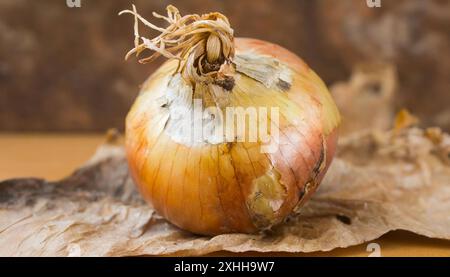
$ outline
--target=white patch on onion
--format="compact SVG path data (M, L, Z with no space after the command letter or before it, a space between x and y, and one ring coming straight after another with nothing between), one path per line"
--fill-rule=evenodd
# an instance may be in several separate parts
M188 146L201 146L205 144L220 144L225 142L225 138L223 135L223 118L218 109L208 108L204 108L200 99L193 99L193 87L184 80L180 74L175 74L168 85L166 95L166 107L169 111L170 116L165 129L166 133L170 136L173 141Z

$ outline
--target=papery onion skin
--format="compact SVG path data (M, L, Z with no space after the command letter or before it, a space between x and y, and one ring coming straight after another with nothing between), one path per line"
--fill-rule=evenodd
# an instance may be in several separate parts
M339 113L324 83L298 56L277 45L259 40L236 37L234 42L237 55L247 52L272 57L288 66L293 72L293 83L277 96L255 80L236 72L235 77L236 84L230 94L231 106L267 105L267 101L287 101L289 110L280 109L280 149L273 154L263 154L259 151L260 145L255 143L234 143L208 144L200 147L184 145L174 141L164 130L167 119L155 106L154 101L163 93L170 75L174 73L177 63L173 60L168 61L149 78L143 86L140 94L127 117L126 124L126 148L130 172L141 193L157 212L177 226L197 234L210 235L239 232L244 233L252 233L270 228L282 222L297 208L301 207L312 195L322 180L334 156L338 135ZM287 118L296 121L298 115L298 122L296 126L289 124ZM263 97L253 97L254 92ZM270 98L264 100L264 95Z

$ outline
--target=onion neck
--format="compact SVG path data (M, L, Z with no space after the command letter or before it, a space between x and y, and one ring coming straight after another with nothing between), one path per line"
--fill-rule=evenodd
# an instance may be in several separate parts
M134 15L135 21L134 29L135 37L135 47L125 56L128 58L135 53L138 57L144 50L149 50L154 51L151 56L138 60L142 63L149 63L159 56L163 56L169 59L176 59L180 62L176 73L182 73L182 77L194 85L199 82L208 83L213 83L221 80L227 72L235 53L233 31L226 16L219 13L212 13L201 15L194 14L192 15L181 16L177 8L171 5L167 6L167 16L162 16L153 12L154 17L162 19L168 22L169 26L165 28L158 27L149 22L137 13L136 7L133 4L133 10L124 10L120 14L128 13ZM139 35L139 22L152 29L160 32L160 35L152 39L148 39Z

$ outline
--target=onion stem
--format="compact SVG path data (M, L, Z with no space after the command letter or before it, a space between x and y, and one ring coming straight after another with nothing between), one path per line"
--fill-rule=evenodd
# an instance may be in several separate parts
M226 16L219 13L212 13L201 15L196 14L181 16L177 8L171 5L167 6L167 17L153 12L153 17L165 20L169 23L169 27L163 28L159 27L149 22L137 12L135 5L133 5L131 10L120 11L119 15L126 14L132 14L135 19L134 29L135 41L134 48L127 53L126 60L135 53L137 57L144 51L148 49L155 52L148 57L138 60L143 64L151 62L159 56L163 56L169 59L178 59L180 62L177 72L182 72L187 79L192 82L212 82L215 78L221 67L225 63L230 63L235 53L233 31ZM139 33L139 21L146 26L161 33L161 34L152 39L142 37Z

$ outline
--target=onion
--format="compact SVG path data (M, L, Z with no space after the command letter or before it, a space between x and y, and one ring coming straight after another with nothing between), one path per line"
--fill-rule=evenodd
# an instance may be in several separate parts
M139 15L134 5L132 10L122 11L135 17L135 47L127 54L127 58L134 54L139 55L146 50L155 51L152 55L139 61L145 64L162 55L169 59L144 84L126 120L126 150L131 174L142 195L159 213L176 226L194 233L212 235L235 232L252 233L272 228L300 209L318 187L334 156L340 115L324 83L299 57L280 46L260 40L245 38L234 38L228 19L220 13L181 16L174 6L167 6L168 16L153 14L169 23L167 28L157 27ZM152 40L140 36L138 22L162 33ZM237 111L245 112L242 118Z

